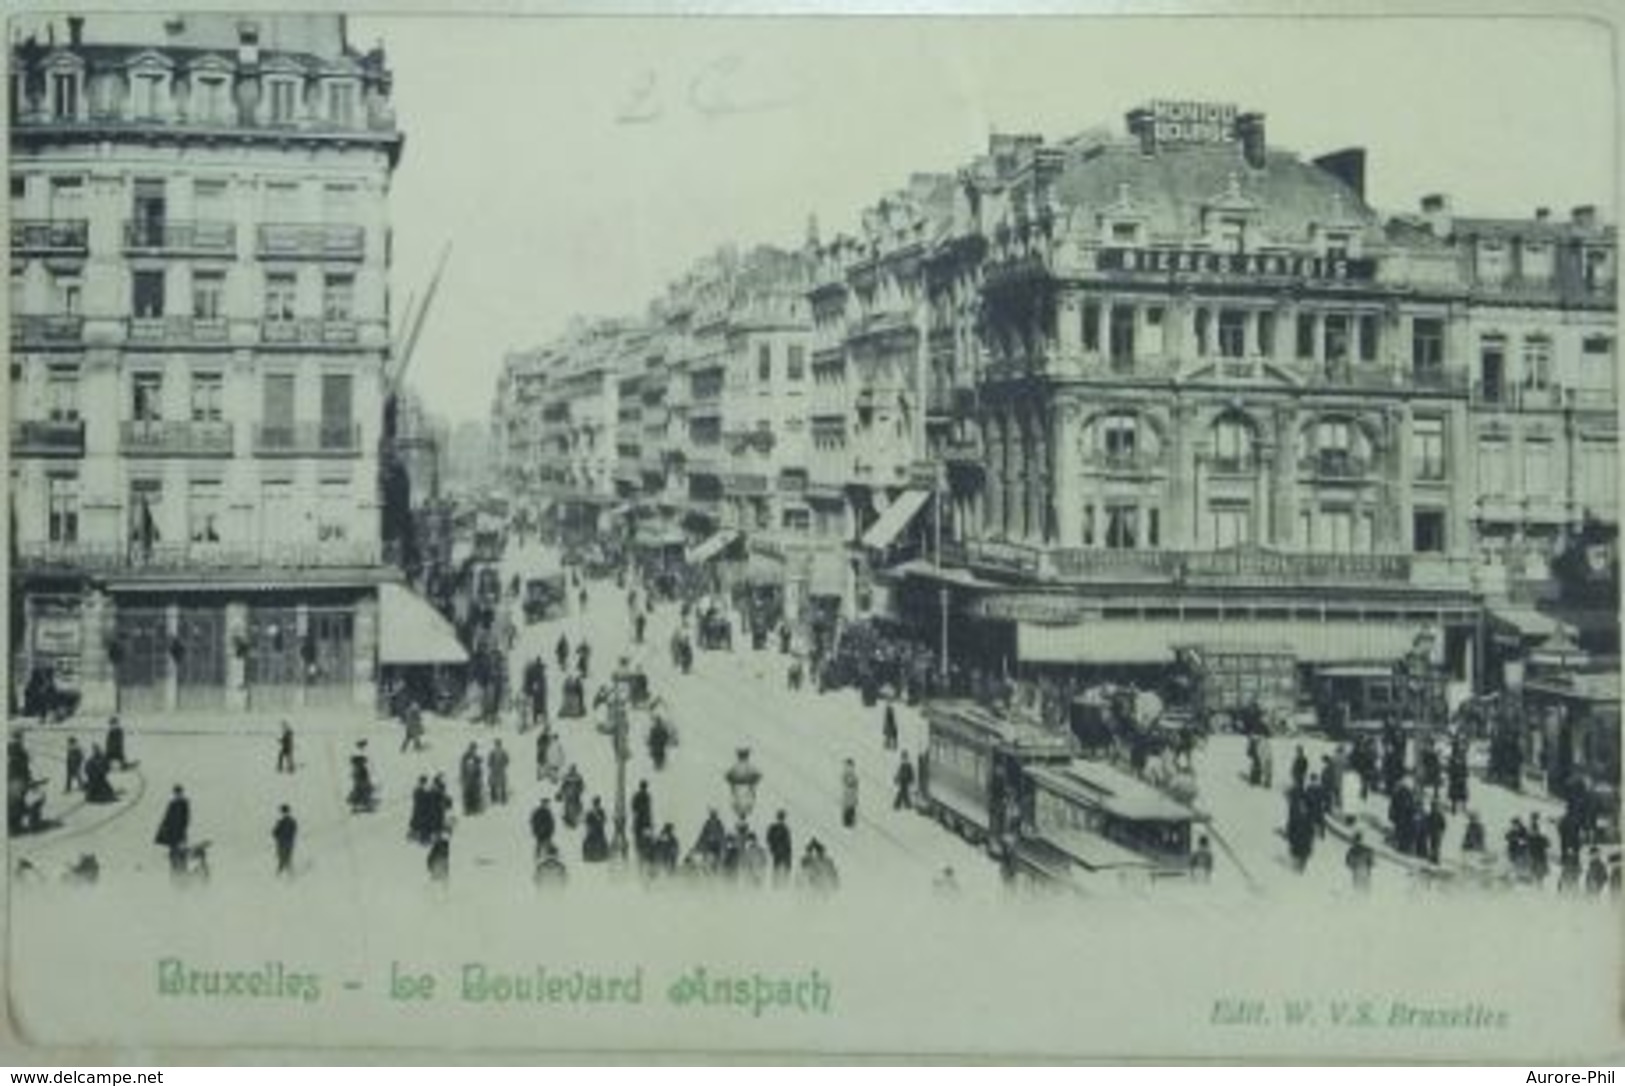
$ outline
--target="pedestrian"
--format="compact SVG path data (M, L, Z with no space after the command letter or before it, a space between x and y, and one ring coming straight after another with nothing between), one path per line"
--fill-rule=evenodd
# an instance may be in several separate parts
M1447 790L1451 814L1455 814L1459 809L1465 808L1469 797L1468 767L1465 744L1459 740L1452 745L1447 768L1448 785Z
M574 829L580 822L583 808L584 788L584 781L575 766L571 765L567 768L557 794L562 806L562 820L565 826Z
M727 834L716 809L712 808L709 812L696 841L695 850L711 862L720 864L726 845Z
M855 765L851 758L847 758L844 763L842 778L842 825L848 828L855 827L859 798L859 780Z
M1583 871L1580 855L1577 851L1573 853L1564 852L1560 854L1559 867L1559 875L1556 888L1560 894L1573 894L1579 892Z
M766 833L766 841L772 865L774 885L781 885L789 878L793 862L793 846L792 835L787 823L787 812L780 809Z
M1592 846L1589 851L1588 861L1585 876L1585 888L1588 894L1594 896L1599 895L1607 888L1608 878L1608 869L1602 858L1600 850L1597 846Z
M1199 835L1196 848L1190 858L1191 877L1194 882L1204 884L1211 882L1214 860L1208 837L1204 835Z
M487 759L490 800L492 805L506 805L508 798L508 774L509 756L503 747L500 739L496 739Z
M567 636L562 632L555 646L555 654L560 672L566 672L570 656L570 643Z
M538 887L562 887L568 883L568 873L556 846L549 844L541 851L534 869L533 880Z
M1530 821L1528 839L1529 873L1538 885L1543 885L1549 871L1549 856L1550 840L1542 830L1539 814L1533 814Z
M1355 890L1363 892L1369 889L1372 870L1374 865L1374 851L1363 841L1363 834L1357 831L1354 835L1352 842L1346 853L1345 862L1350 872Z
M915 777L914 766L906 751L901 753L899 765L894 775L894 782L896 786L896 793L894 797L894 810L912 808L912 789Z
M553 767L551 761L552 746L555 738L551 728L544 724L537 737L536 744L536 780L540 781L551 778Z
M432 883L443 884L449 883L450 845L450 837L446 831L442 830L434 837L427 856L427 868Z
M542 797L530 816L530 827L535 846L535 857L539 860L551 849L556 826L548 798Z
M1308 760L1302 745L1298 745L1293 759L1290 768L1292 786L1298 790L1305 786L1308 769Z
M476 742L470 742L461 760L460 767L460 779L464 816L477 815L482 810L484 796L483 777L483 765Z
M420 775L413 790L407 836L409 840L426 846L432 839L432 795L427 776Z
M1435 797L1425 818L1424 830L1425 836L1425 854L1430 863L1437 866L1440 862L1441 848L1447 822L1439 799Z
M172 796L161 819L155 838L155 844L167 849L172 875L183 875L186 870L186 856L190 819L190 805L182 787L178 784L173 787Z
M431 843L436 836L449 830L453 801L443 774L436 773L431 784L427 813L427 843Z
M634 621L634 643L640 645L644 643L647 620L646 615L641 611L636 614Z
M899 739L898 726L893 706L889 702L885 708L883 716L883 741L884 749L889 750L897 749Z
M278 751L276 763L276 771L280 773L284 772L290 774L295 772L294 746L294 736L290 725L285 719L282 723L278 741Z
M70 792L83 788L83 776L84 754L75 737L68 737L65 759L66 778L64 792Z
M283 803L280 807L280 814L272 829L272 836L275 844L276 864L276 875L281 876L293 876L292 860L298 827L288 805Z
M370 766L366 752L367 740L357 741L355 750L350 759L352 783L348 799L348 803L352 813L372 812L376 806L376 793L370 771Z
M640 781L631 801L634 837L640 840L645 836L653 833L652 799L646 779Z
M104 746L104 754L106 762L109 767L116 764L120 770L128 770L132 766L128 760L125 741L125 733L119 718L115 715L110 720Z
M1468 820L1461 847L1462 853L1483 853L1486 845L1486 836L1483 824L1476 812L1468 812Z
M593 863L602 862L608 858L609 850L606 834L606 816L599 797L593 796L590 807L585 816L585 829L582 848L584 862Z
M408 749L420 751L424 750L423 738L424 732L421 710L414 699L408 698L403 713L403 737L399 752L405 753Z
M1300 873L1305 871L1313 849L1315 833L1313 823L1302 789L1290 794L1286 834L1294 870Z

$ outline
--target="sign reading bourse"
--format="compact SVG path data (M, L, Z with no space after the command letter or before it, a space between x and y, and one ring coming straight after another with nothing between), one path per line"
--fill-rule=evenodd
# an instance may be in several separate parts
M1157 144L1186 143L1222 143L1234 139L1237 108L1234 104L1188 101L1154 100L1149 106Z

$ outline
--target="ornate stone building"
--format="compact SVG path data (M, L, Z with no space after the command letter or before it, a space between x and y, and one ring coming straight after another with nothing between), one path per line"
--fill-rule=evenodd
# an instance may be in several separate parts
M23 26L12 47L11 146L12 508L15 675L47 667L93 711L362 704L371 701L380 579L378 472L383 364L389 349L387 185L402 151L383 52L351 49L340 17L209 17L69 17Z

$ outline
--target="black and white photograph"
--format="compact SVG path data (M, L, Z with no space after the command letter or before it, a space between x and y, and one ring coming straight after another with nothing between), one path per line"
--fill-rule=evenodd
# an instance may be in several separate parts
M399 11L43 10L9 20L8 1044L129 1051L277 1050L1023 1058L1490 1059L1622 1051L1616 59L1612 26L1579 17L855 16Z

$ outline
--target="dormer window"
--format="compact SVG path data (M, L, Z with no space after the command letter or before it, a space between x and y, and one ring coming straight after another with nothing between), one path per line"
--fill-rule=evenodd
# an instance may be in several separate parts
M1351 235L1346 232L1328 232L1325 237L1325 257L1332 259L1346 259L1350 254Z
M291 125L296 122L297 96L297 80L286 78L268 80L269 123L273 125Z
M227 119L227 84L224 75L205 75L193 79L191 112L194 119L203 123L221 123Z
M52 116L58 120L75 120L79 118L80 104L80 75L76 71L55 72L51 80Z
M327 86L328 108L327 113L329 121L336 126L349 127L355 125L356 109L356 83L350 80L330 81Z
M132 100L135 120L155 120L163 117L168 78L163 72L141 72L135 74L132 80Z
M1216 222L1215 238L1219 252L1238 254L1244 252L1246 239L1246 219L1236 216L1221 216Z
M1111 240L1117 245L1131 246L1139 243L1140 233L1139 224L1132 222L1116 222L1111 225Z

